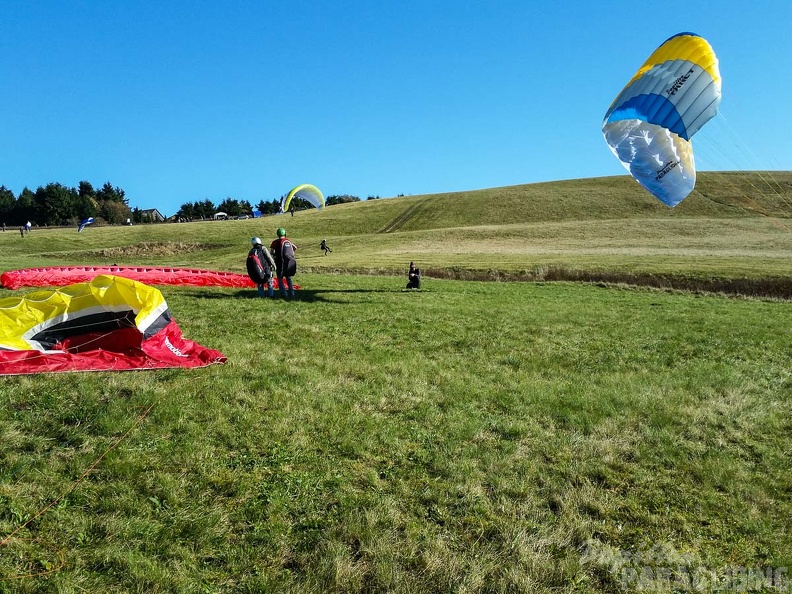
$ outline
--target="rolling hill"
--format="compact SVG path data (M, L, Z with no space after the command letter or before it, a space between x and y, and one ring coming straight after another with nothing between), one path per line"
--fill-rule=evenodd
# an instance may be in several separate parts
M243 272L243 258L250 236L271 237L278 226L284 226L299 248L300 271L403 274L409 260L418 261L426 274L434 277L529 280L597 280L781 296L788 295L792 274L792 172L703 172L694 193L675 209L668 209L627 176L571 180L451 193L399 197L332 206L320 211L312 210L245 221L210 221L129 227L95 227L79 235L72 229L36 230L23 240L13 233L5 233L0 264L6 268L67 264L112 263L204 267ZM317 245L325 237L334 251L326 257Z

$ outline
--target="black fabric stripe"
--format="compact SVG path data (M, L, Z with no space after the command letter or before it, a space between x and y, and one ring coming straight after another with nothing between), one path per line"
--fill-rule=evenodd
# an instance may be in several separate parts
M171 320L171 316L167 308L146 330L144 333L144 338L147 339L154 335L168 325Z
M127 327L135 327L135 320L136 314L131 310L116 312L104 312L82 316L49 326L33 336L30 340L38 342L44 349L52 349L58 343L69 337L96 332L105 333Z

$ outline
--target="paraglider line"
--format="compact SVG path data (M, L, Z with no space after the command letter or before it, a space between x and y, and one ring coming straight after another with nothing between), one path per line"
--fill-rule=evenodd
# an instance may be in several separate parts
M39 539L16 539L20 542L25 542L41 544L45 548L49 548L57 553L61 563L57 566L51 569L39 572L13 576L0 576L0 581L8 581L25 579L29 578L40 577L53 574L61 570L66 564L64 551L51 543L46 543Z
M5 546L18 533L30 524L42 516L65 497L76 489L79 485L101 462L108 454L112 451L144 421L157 402L152 402L148 407L135 421L123 435L122 435L106 450L62 493L43 508L32 517L14 530L0 542L0 546ZM10 578L0 578L0 581L11 579L19 579L23 577L32 577L44 574L35 574L26 576L18 576ZM63 568L62 565L57 569ZM52 573L53 570L47 573Z

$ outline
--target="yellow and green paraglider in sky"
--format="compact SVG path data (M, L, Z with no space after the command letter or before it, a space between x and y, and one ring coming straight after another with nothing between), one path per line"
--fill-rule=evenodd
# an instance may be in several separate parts
M286 212L289 210L291 203L294 198L299 198L307 201L318 209L322 209L325 205L325 199L322 193L316 186L309 184L302 184L292 189L281 202L281 212Z
M710 44L704 38L692 33L681 33L666 40L645 62L615 99L605 115L602 128L605 139L613 152L629 172L643 187L668 206L674 207L691 193L695 185L696 173L691 137L708 121L716 115L721 98L721 80L717 58Z

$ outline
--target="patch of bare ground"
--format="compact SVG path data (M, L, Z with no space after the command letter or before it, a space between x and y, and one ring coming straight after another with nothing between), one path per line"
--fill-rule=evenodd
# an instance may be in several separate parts
M164 256L171 256L196 252L215 247L200 243L170 242L142 242L135 245L122 246L77 252L49 254L53 257L62 258L67 257L93 259L121 259L133 257Z
M792 300L792 277L742 278L709 278L689 277L678 275L605 271L591 271L552 266L519 271L506 271L494 269L466 269L454 267L442 268L423 268L424 278L456 280L500 282L573 282L596 283L607 285L621 285L698 293L706 293L745 297ZM396 276L404 276L401 272L388 269L354 269L315 270L322 273Z
M511 272L492 270L426 269L424 273L426 277L463 280L500 281L525 281L542 282L565 281L626 285L672 290L788 300L792 299L792 278L785 277L771 278L704 278L627 272L578 270L561 267L542 267L531 270Z

